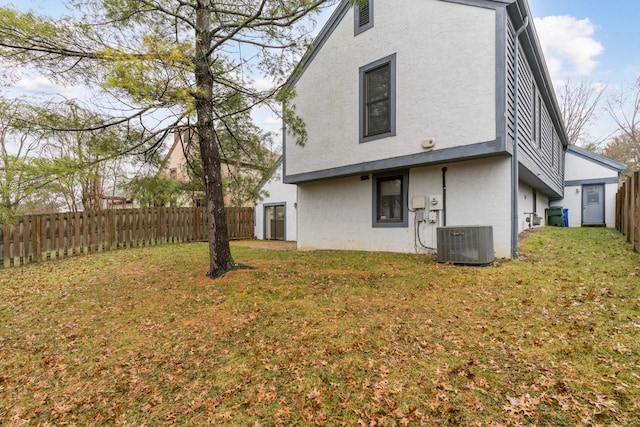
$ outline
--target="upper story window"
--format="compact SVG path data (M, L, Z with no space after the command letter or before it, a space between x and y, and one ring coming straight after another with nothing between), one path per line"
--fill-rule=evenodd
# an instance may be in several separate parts
M360 142L366 142L372 140L395 135L396 121L396 58L394 54L360 68Z
M354 34L356 35L368 29L373 27L373 0L368 0L360 3L359 5L357 1L354 10Z

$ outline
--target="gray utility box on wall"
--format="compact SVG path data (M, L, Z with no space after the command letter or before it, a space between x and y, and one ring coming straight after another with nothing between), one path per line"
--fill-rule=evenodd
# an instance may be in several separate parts
M485 265L493 262L495 258L493 238L492 226L452 226L437 228L437 254L438 262L444 263L448 262L456 264L477 265Z

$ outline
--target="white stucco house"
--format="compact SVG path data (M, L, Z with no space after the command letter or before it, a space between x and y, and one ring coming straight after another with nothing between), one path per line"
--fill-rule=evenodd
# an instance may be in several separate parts
M526 0L404 0L401 5L395 0L370 0L358 8L345 0L339 5L288 82L296 89L294 103L298 115L305 121L308 139L303 147L290 132L285 132L283 172L284 183L297 185L297 242L299 250L338 249L404 252L428 252L437 246L438 226L492 226L495 256L509 258L517 253L517 233L527 227L528 212L535 211L542 215L550 200L564 197L564 156L568 142L560 112Z
M258 188L259 192L264 194L263 199L256 202L254 214L255 226L254 232L257 239L266 240L280 240L295 241L297 237L296 235L297 225L297 189L296 185L283 183L283 158L279 157L273 172Z
M620 163L573 145L569 145L565 157L565 189L563 199L550 201L552 206L561 206L568 211L569 227L598 226L615 227L616 194L619 188L620 174L626 169L626 165Z

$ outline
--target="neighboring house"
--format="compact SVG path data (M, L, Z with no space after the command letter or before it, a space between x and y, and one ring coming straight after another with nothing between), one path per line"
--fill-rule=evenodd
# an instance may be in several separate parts
M269 178L259 185L259 191L267 193L263 199L256 204L255 211L255 235L257 239L272 240L280 240L295 241L297 221L296 215L297 205L297 189L295 185L287 184L283 183L283 179L282 156L278 161L273 172Z
M425 252L436 247L437 226L492 225L495 256L508 258L516 253L518 232L527 227L527 212L543 213L550 200L564 197L564 154L568 140L526 0L370 0L363 6L352 6L350 1L341 2L288 82L296 89L294 104L298 115L305 121L308 140L304 146L297 145L295 136L287 132L284 142L284 182L297 185L297 240L299 249L345 249L398 252ZM515 33L526 24L519 38L518 107L515 103ZM517 169L513 170L516 109L518 126Z
M138 200L132 197L124 195L120 195L118 196L102 196L101 198L103 202L103 209L135 209L140 208L140 204Z
M564 199L552 201L552 205L568 209L569 226L573 227L588 226L598 226L615 227L616 194L618 190L620 174L626 169L625 165L573 145L569 145L565 158L566 169Z
M174 133L174 141L165 159L165 166L162 172L170 178L179 181L185 190L176 202L179 207L185 207L198 206L204 203L204 191L200 190L190 189L191 177L189 173L190 166L187 160L199 162L199 152L191 153L190 150L198 150L197 141L194 140L194 132L185 127ZM234 204L234 195L228 184L231 179L231 175L234 174L247 183L237 191L255 187L260 181L261 174L259 161L248 159L238 164L233 164L229 160L221 159L221 173L225 188L224 202L226 207ZM266 159L266 163L275 161L275 156L265 148L263 153ZM243 201L241 207L254 207L253 200ZM237 196L246 196L242 194ZM246 199L251 197L243 197Z
M176 180L185 188L190 184L191 178L188 173L189 166L187 161L189 150L198 148L191 144L192 132L189 132L189 128L186 127L178 131L174 132L173 137L174 141L165 159L165 166L162 172L170 178ZM204 197L204 191L186 191L177 199L177 207L193 207L203 205ZM227 203L227 197L225 197L225 203Z

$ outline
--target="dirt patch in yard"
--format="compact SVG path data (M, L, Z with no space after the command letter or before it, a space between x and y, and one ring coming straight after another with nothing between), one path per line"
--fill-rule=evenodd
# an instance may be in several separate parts
M518 238L519 244L523 243L531 237L543 231L544 231L545 227L535 227L527 229L526 229L519 233Z
M283 241L261 240L239 240L237 241L231 241L229 245L234 246L247 247L260 249L281 250L296 250L296 241Z

